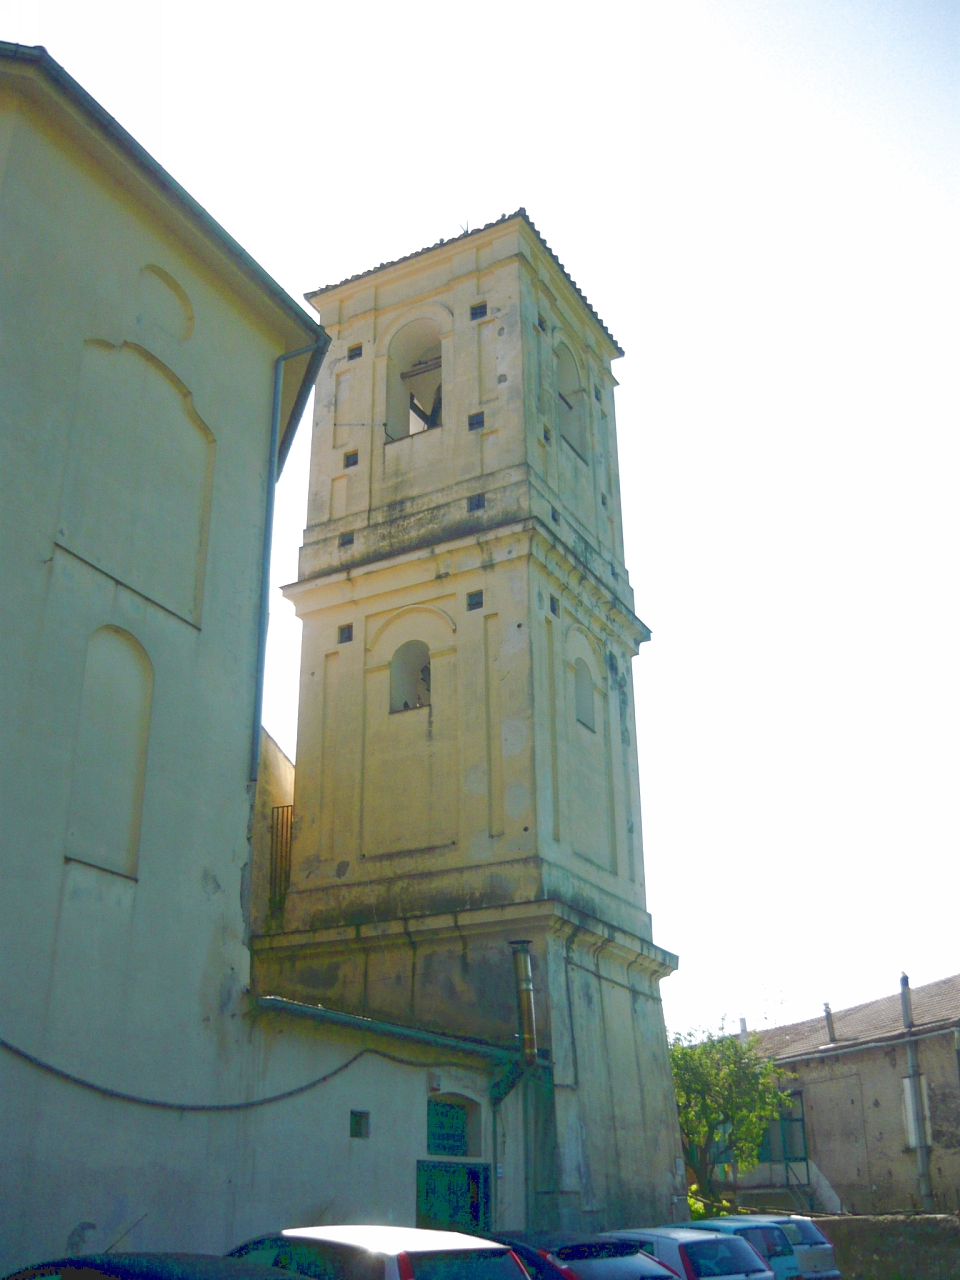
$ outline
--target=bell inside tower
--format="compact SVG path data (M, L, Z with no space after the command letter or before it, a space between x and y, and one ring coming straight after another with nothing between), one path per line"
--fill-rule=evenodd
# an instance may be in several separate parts
M437 324L429 319L417 319L398 330L389 344L388 357L387 417L386 434L388 439L394 440L442 426L442 360L440 334Z

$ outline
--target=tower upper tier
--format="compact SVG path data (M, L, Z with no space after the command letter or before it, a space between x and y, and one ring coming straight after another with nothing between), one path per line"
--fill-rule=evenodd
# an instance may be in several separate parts
M485 227L307 295L333 340L317 386L308 522L299 565L302 581L523 520L535 519L595 581L632 611L633 600L624 563L611 364L621 349L522 209Z

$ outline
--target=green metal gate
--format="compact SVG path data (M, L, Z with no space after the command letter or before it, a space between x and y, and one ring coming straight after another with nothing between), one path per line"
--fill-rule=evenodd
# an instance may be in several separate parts
M416 1224L418 1228L439 1229L458 1229L470 1233L490 1231L490 1166L486 1164L471 1164L441 1161L417 1161L417 1205Z

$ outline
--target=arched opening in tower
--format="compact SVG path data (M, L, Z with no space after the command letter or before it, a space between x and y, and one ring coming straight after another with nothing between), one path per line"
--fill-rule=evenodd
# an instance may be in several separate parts
M387 439L394 440L442 426L442 358L439 326L433 321L425 318L412 321L400 329L391 340L388 351L387 421L386 426Z
M390 712L396 712L416 709L430 704L430 658L428 646L420 640L411 640L400 646L393 655L390 665Z

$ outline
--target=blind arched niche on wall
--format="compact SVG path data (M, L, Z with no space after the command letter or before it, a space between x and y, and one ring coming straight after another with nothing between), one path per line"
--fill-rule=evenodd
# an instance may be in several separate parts
M88 644L82 687L79 725L76 742L65 855L125 876L136 877L154 672L144 649L131 634L111 626L95 631Z
M575 707L576 719L587 728L595 731L594 686L592 677L588 666L582 658L577 658L575 665Z

